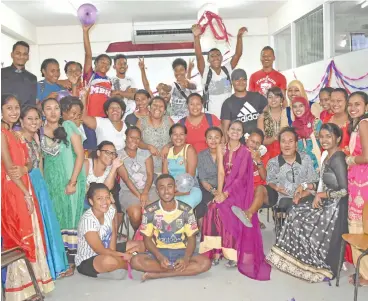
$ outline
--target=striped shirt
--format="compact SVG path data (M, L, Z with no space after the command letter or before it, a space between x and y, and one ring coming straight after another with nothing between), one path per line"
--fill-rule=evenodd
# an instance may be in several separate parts
M85 260L97 255L90 246L85 238L85 234L89 232L98 232L100 238L105 248L108 248L110 243L112 232L113 219L115 215L116 210L111 204L108 212L104 214L104 223L102 226L94 214L91 208L86 211L83 215L79 223L78 230L78 241L77 254L75 258L75 263L77 267Z

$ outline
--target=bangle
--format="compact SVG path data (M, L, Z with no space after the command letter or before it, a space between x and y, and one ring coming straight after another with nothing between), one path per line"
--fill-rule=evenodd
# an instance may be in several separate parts
M354 165L356 164L355 159L355 157L353 156L349 156L346 158L346 162L348 166Z

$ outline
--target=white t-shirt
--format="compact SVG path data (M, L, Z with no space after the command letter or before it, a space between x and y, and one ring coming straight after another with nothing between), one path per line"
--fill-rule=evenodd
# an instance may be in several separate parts
M78 227L78 242L77 253L75 259L75 263L77 267L85 260L97 255L90 246L85 238L85 234L89 232L97 232L105 248L108 248L110 243L112 232L112 228L113 220L116 210L111 204L109 210L104 215L104 223L102 226L94 214L91 208L86 211L81 218Z
M207 112L214 115L220 119L222 105L226 99L232 95L232 89L231 82L227 78L226 74L222 69L219 75L212 69L212 77L208 87L209 97L208 109ZM207 77L210 67L206 65L203 75L202 80L202 84L204 88L207 80ZM225 67L228 71L230 77L233 70L230 63L226 63Z
M121 131L117 131L113 124L111 122L108 118L99 117L95 117L97 126L96 127L96 131L95 129L97 140L97 144L99 144L103 141L109 141L113 143L117 151L123 149L125 146L126 134L125 136L126 127L125 123L123 123L123 127Z
M134 82L133 78L127 76L123 79L116 77L112 78L113 88L115 90L125 91L129 88L136 88L135 82ZM136 108L136 105L135 100L125 98L123 99L127 107L124 116L124 118L128 115L134 112Z
M187 101L180 91L177 87L175 83L172 83L171 88L172 88L170 92L171 96L171 101L170 99L171 107L171 117L175 124L177 122L184 117L188 116L189 112L188 111L188 107L186 101ZM196 91L185 88L180 87L180 88L184 93L187 96Z

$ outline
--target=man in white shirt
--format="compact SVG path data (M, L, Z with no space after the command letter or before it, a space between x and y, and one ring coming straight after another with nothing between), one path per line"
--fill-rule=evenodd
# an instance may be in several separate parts
M220 118L222 105L225 100L231 96L232 92L231 81L230 76L233 70L237 65L242 55L243 49L243 42L242 40L243 34L248 30L244 27L239 29L238 33L235 53L230 62L222 66L223 57L220 51L216 48L211 49L208 54L209 67L205 65L205 60L203 56L200 41L200 37L202 33L201 27L198 25L193 25L192 30L194 37L194 45L197 62L197 67L202 78L202 82L204 89L204 97L206 101L206 112L213 114Z
M124 117L134 112L136 108L134 97L136 90L136 86L133 78L126 76L126 73L128 69L127 58L124 54L117 54L114 59L114 65L113 67L116 71L116 76L112 78L113 90L110 96L117 96L123 98L127 108Z

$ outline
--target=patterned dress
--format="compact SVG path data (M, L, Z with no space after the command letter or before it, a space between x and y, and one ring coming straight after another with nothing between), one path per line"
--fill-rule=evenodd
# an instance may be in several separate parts
M53 290L54 286L46 259L46 252L44 230L39 204L30 181L28 174L23 175L21 179L24 184L33 196L34 206L33 214L29 214L22 190L14 183L6 173L5 165L2 161L1 176L1 227L3 244L3 248L6 250L18 247L22 248L30 262L41 291L45 294ZM31 279L24 260L18 260L8 266L5 287L5 296L7 301L15 301L24 300L35 294ZM2 128L2 134L6 138L9 149L9 153L13 163L18 166L25 166L29 159L27 147L13 132Z
M342 242L342 234L347 233L347 170L345 160L345 153L338 151L322 163L321 176L317 192L327 192L328 198L323 199L322 206L318 209L313 208L314 195L302 199L299 204L293 207L290 211L287 217L281 233L272 249L267 257L267 261L278 269L295 277L314 283L332 279L337 274L339 259L339 249Z
M77 179L76 192L70 195L65 194L65 189L69 181L73 171L76 158L76 154L72 146L71 137L74 134L81 136L80 132L74 123L70 121L64 121L63 126L67 134L67 138L68 144L57 141L45 135L41 135L41 146L44 156L44 177L53 203L57 218L59 222L65 248L67 252L69 263L73 263L77 247L77 229L79 221L83 213L85 193L86 193L86 175L83 167Z
M353 234L364 234L363 227L362 213L364 205L368 202L368 164L351 165L348 170L349 198L349 232ZM361 138L359 134L359 124L351 134L349 149L350 148L351 156L361 156L363 153L361 142ZM363 277L363 278L368 280L368 257L363 257L360 266L360 273ZM353 260L355 265L361 252L352 246ZM365 119L359 122L368 122L368 119Z

